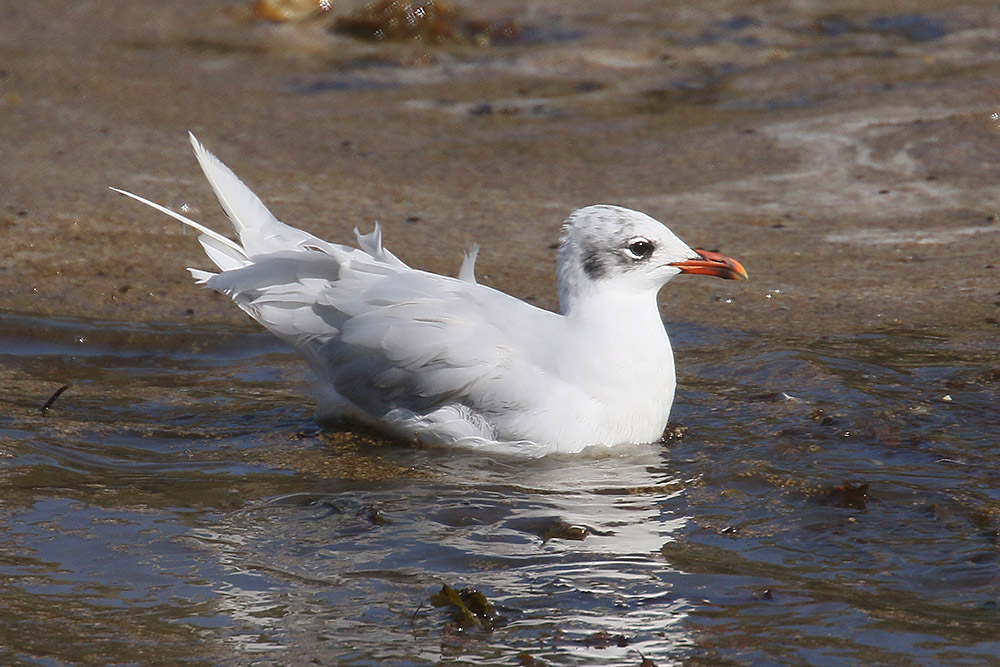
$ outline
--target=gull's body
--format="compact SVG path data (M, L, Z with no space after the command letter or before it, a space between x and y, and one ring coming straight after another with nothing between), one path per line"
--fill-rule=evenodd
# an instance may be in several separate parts
M642 213L611 206L591 206L575 212L566 223L557 259L561 313L548 312L474 281L475 251L467 255L458 279L410 268L382 247L380 229L358 238L359 249L330 243L278 221L228 168L190 137L201 166L240 238L238 243L147 200L125 193L201 231L200 242L221 272L191 271L199 283L229 295L248 314L300 352L322 379L325 394L318 409L318 418L357 420L401 438L430 443L473 445L508 443L511 449L575 452L589 445L652 442L662 437L676 389L673 354L657 308L656 295L662 285L680 272L746 278L741 265L726 257L689 248L660 223Z

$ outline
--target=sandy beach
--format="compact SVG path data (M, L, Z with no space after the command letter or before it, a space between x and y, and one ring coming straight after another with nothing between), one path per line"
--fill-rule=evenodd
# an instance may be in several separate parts
M172 221L108 190L126 188L226 232L228 225L197 168L185 135L190 129L252 187L282 220L342 243L381 220L387 245L412 266L456 273L464 249L479 242L481 281L545 307L555 307L554 248L561 222L571 210L597 201L632 206L661 219L693 246L721 250L742 260L752 279L747 283L678 279L662 295L664 318L806 337L899 326L932 328L964 340L993 339L998 332L1000 205L996 87L1000 22L988 3L915 2L913 20L880 25L859 16L863 3L817 5L813 14L780 2L738 11L735 3L715 2L684 8L636 0L610 18L568 2L554 9L523 2L492 3L487 18L506 17L520 28L519 40L493 45L368 42L331 31L333 17L349 15L358 5L336 4L330 16L310 21L279 23L252 19L244 2L212 2L184 8L148 1L79 3L56 9L39 3L6 3L0 78L0 239L0 308L13 312L131 321L194 321L253 326L235 307L195 287L183 268L207 265L194 236Z

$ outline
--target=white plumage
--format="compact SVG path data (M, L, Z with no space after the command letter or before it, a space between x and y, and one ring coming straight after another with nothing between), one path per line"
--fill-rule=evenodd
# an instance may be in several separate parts
M355 231L359 249L331 243L278 221L249 189L191 135L197 159L239 237L239 243L146 199L118 190L200 231L199 241L220 272L189 269L198 282L226 294L257 321L298 350L321 377L325 394L317 410L318 419L354 419L401 438L433 443L499 447L514 452L576 452L587 446L657 441L669 417L675 386L673 354L655 302L658 289L677 273L704 273L729 278L747 277L739 262L718 254L691 249L657 221L641 213L614 206L591 206L574 212L564 226L557 260L561 314L540 309L474 281L475 248L467 254L457 279L410 268L382 246L380 226L365 236Z

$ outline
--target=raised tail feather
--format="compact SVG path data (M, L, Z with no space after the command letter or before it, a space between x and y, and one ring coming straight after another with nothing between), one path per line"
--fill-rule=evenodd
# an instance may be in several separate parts
M238 177L189 133L198 162L239 237L237 242L183 215L135 194L116 188L111 189L147 205L198 231L200 242L208 256L219 269L219 274L192 268L188 269L199 283L231 296L237 304L271 331L296 345L337 334L338 323L318 322L314 306L342 277L341 267L349 266L353 275L387 275L410 268L382 246L381 229L377 223L373 232L363 235L355 229L359 249L326 242L311 234L280 222ZM466 254L460 274L461 280L475 284L474 267L478 247Z
M201 144L190 132L189 138L200 166L239 237L247 257L310 246L319 246L321 250L327 244L313 235L280 222L251 190L224 164Z
M325 250L328 244L312 235L278 221L255 194L227 167L189 133L190 139L200 166L239 237L238 243L183 215L133 193L112 187L111 189L147 205L200 232L199 240L209 257L222 272L248 266L253 256L310 246ZM189 269L196 279L203 283L214 274L197 269Z
M364 235L355 230L360 250L327 242L306 232L280 222L251 190L226 166L189 133L191 143L200 166L239 237L237 242L183 215L135 194L116 188L111 189L151 207L198 231L200 244L221 273L192 268L188 269L199 283L226 294L262 324L277 334L294 342L299 336L299 317L283 318L282 310L308 312L318 296L316 280L337 281L342 263L350 263L362 270L382 272L379 265L390 271L408 269L406 265L381 245L381 228L377 223L374 231ZM317 325L309 315L310 324L301 326L301 336L315 338ZM269 307L279 308L275 313L268 312Z

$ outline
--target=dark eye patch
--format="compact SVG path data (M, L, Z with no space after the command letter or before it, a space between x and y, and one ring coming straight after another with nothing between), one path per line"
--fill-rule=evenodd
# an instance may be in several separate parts
M654 251L655 247L651 241L643 238L638 238L630 241L625 249L626 253L635 261L642 261L648 259Z

